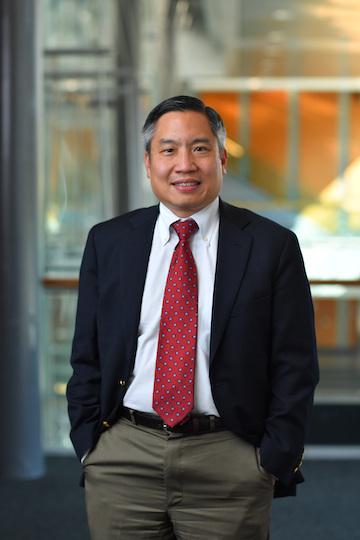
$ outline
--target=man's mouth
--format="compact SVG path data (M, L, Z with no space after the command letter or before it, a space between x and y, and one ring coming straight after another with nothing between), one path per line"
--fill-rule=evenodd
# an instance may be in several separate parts
M186 193L191 193L197 190L197 189L200 184L200 182L195 180L178 180L180 181L176 181L172 182L172 186L179 192Z
M174 185L179 186L192 186L197 185L200 183L198 182L176 182L178 183L174 183Z
M182 181L176 181L172 182L172 186L173 185L176 187L180 186L181 187L187 187L196 186L200 184L200 182L195 180L184 180Z

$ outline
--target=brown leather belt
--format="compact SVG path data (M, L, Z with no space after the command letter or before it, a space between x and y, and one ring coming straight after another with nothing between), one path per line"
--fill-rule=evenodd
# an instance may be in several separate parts
M218 431L226 429L222 421L219 417L212 415L192 415L184 422L173 427L168 426L160 417L154 414L137 411L124 407L121 416L129 420L134 424L151 428L163 431L167 433L179 433L191 435L204 434Z

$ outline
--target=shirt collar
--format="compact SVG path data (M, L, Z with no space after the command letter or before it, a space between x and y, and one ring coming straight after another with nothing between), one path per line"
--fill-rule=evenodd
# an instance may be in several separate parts
M160 201L159 210L159 230L161 241L163 246L170 240L171 232L170 228L172 224L180 219L194 219L198 226L201 237L205 243L209 246L214 233L219 222L219 197L217 197L210 204L198 212L186 218L180 218L175 214L164 204Z

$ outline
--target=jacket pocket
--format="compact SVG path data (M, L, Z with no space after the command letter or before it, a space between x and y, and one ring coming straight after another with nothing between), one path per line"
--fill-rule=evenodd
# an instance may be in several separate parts
M261 463L260 448L258 447L254 447L255 452L255 456L257 467L260 473L266 480L270 480L274 485L275 482L275 478L272 474L267 472L262 466Z

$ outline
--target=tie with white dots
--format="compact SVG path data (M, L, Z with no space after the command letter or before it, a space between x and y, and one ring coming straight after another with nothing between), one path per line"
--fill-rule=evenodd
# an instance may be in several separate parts
M191 411L194 405L194 388L198 311L198 285L196 265L189 244L190 237L198 228L196 221L190 220L175 222L172 226L179 236L179 241L174 251L170 266L165 288L160 323L153 396L153 408L166 424L172 427L181 422Z

